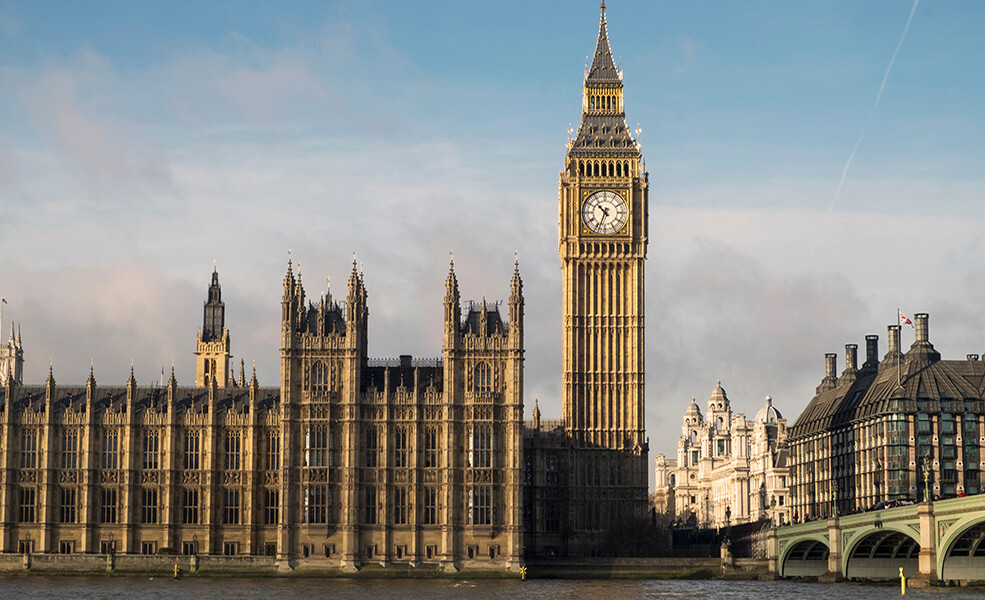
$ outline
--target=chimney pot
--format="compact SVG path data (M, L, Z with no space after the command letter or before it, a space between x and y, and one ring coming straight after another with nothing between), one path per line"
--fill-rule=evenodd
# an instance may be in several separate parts
M836 363L837 353L825 353L825 374L826 378L836 378Z
M857 344L846 344L845 348L846 358L846 370L857 371Z
M866 343L866 360L863 366L865 368L875 368L878 364L878 345L879 335L871 334L865 337Z
M887 353L886 358L898 358L900 354L900 325L890 325L888 328L888 344L889 348Z
M914 326L915 332L915 343L924 343L929 341L929 332L928 325L929 317L928 313L916 313L914 316L915 322Z

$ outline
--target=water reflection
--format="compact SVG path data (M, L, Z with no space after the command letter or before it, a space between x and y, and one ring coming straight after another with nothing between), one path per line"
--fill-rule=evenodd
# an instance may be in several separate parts
M16 576L0 579L0 598L24 600L65 598L119 600L138 598L152 600L205 600L234 598L246 600L275 598L279 600L313 600L319 598L344 598L360 600L474 599L547 600L701 599L758 600L781 597L785 600L830 600L899 598L899 587L847 584L827 585L793 582L660 581L648 580L606 581L580 580L531 580L527 582L491 580L371 580L292 578L191 578L175 581L165 577L30 577ZM907 599L934 598L952 600L968 598L983 599L981 591L956 588L911 589L907 591Z

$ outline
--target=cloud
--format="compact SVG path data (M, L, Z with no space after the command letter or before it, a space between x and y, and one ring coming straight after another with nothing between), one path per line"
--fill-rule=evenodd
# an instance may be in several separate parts
M214 258L218 263L235 357L256 362L261 385L279 382L279 303L288 247L301 264L309 297L315 300L331 276L334 297L343 297L354 250L363 266L370 295L370 354L434 356L441 352L441 305L451 249L464 299L506 300L516 248L526 291L526 412L537 397L546 418L560 417L561 287L556 235L559 145L457 129L459 105L484 93L430 77L397 51L377 25L341 19L316 37L272 49L235 34L214 47L184 47L133 75L92 51L33 69L5 67L0 80L30 118L33 137L6 132L0 150L0 258L9 317L24 323L28 382L42 381L52 356L60 383L83 382L93 356L101 384L121 384L134 357L140 383L156 381L161 366L175 359L179 383L192 382L194 338ZM794 420L823 373L822 355L884 331L896 308L933 313L932 337L947 358L978 351L983 272L966 259L983 253L981 182L938 178L933 171L909 168L907 177L860 177L844 190L837 213L827 214L831 177L815 164L798 165L770 178L754 173L702 178L708 164L697 152L688 165L651 157L650 258L647 264L647 425L653 452L674 452L684 407L692 395L703 402L720 377L738 410L752 416L769 393L787 418ZM702 49L683 38L671 55L686 70Z
M120 201L129 201L148 187L168 188L170 176L162 145L148 135L145 126L127 118L126 100L113 94L124 88L107 57L86 49L77 52L69 65L50 63L38 71L8 68L4 70L1 79L15 95L30 118L35 132L39 135L43 149L49 149L69 167L71 175L87 192L82 200L86 206L113 204ZM20 140L27 147L28 139ZM61 166L49 165L62 171Z

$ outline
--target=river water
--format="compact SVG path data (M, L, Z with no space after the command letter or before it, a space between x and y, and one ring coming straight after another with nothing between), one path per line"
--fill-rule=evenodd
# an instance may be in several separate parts
M292 578L194 578L175 580L159 577L19 577L0 578L0 600L25 600L67 598L89 600L143 599L154 600L268 599L285 600L347 599L370 600L465 599L556 600L690 599L764 600L768 598L782 598L786 600L875 600L901 597L899 587L846 584L831 585L790 582L628 580L624 581L562 580L531 580L523 582L512 580L375 580ZM906 599L934 598L941 600L971 599L982 600L985 596L985 590L961 588L908 588Z

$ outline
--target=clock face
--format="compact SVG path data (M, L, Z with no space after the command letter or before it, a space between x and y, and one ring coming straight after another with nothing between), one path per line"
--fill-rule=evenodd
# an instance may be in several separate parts
M585 224L594 232L605 235L617 233L624 227L628 218L628 208L623 198L613 191L599 191L589 196L584 203L582 211Z

